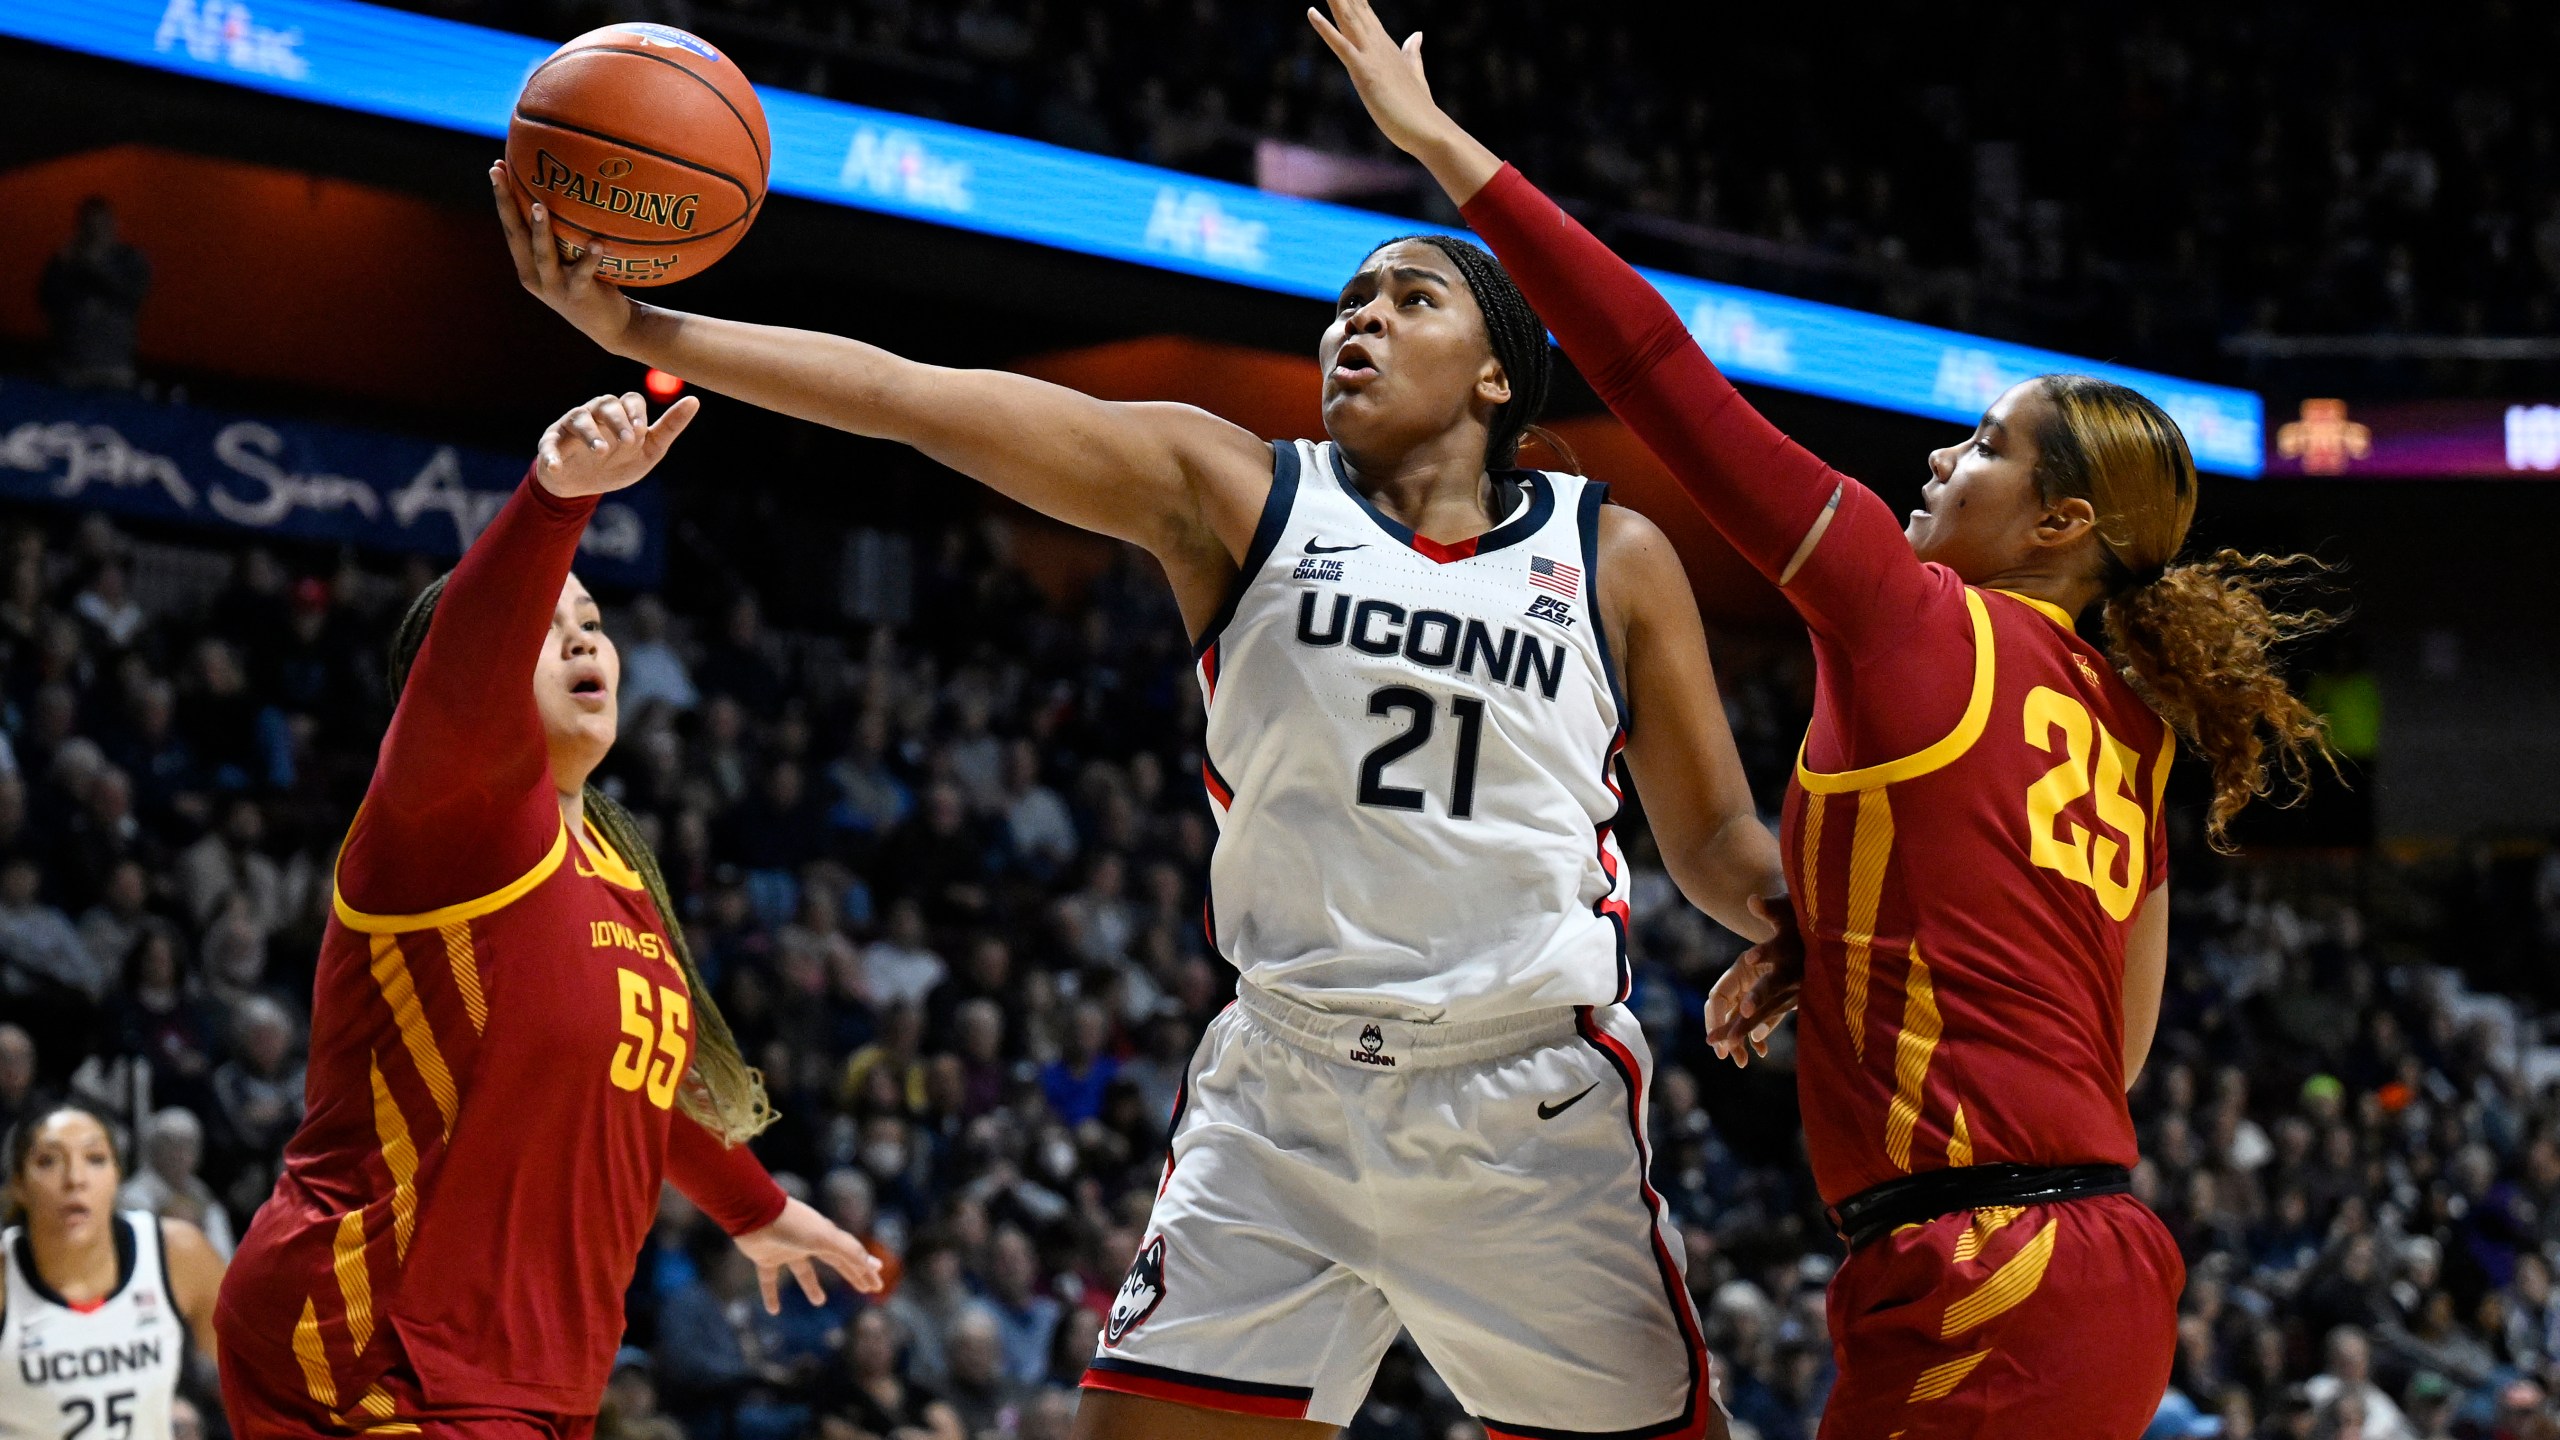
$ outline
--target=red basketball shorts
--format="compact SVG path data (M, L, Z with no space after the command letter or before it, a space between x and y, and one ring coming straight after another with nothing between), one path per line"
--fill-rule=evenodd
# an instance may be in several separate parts
M290 1356L227 1345L221 1357L221 1393L227 1417L237 1440L350 1440L354 1436L417 1437L421 1440L590 1440L596 1424L594 1415L543 1414L497 1406L427 1404L405 1367L394 1367L349 1413L339 1414L312 1398L304 1373Z
M2048 1205L1959 1212L1900 1229L1850 1256L1832 1284L1827 1305L1839 1375L1820 1429L1822 1440L2051 1440L2135 1440L2152 1419L2169 1378L2185 1268L2160 1220L2127 1194Z

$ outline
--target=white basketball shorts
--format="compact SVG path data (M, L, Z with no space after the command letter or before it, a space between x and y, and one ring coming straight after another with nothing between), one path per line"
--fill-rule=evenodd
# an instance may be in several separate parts
M1703 1437L1719 1402L1685 1279L1683 1246L1646 1178L1649 1048L1625 1008L1555 1010L1467 1025L1425 1025L1317 1012L1249 986L1203 1037L1175 1110L1167 1169L1140 1252L1115 1302L1083 1386L1243 1414L1349 1424L1400 1325L1492 1437Z

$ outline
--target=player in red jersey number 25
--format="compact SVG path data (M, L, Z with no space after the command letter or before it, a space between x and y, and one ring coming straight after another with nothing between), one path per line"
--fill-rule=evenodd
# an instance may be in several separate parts
M1822 1424L1824 1437L2134 1437L2151 1420L2169 1374L2183 1266L2165 1227L2127 1192L2138 1154L2123 1091L2140 1071L2158 1015L2168 934L2162 788L2180 734L2212 764L2211 838L2269 782L2270 756L2298 783L2325 748L2319 720L2285 689L2269 651L2326 619L2271 610L2264 589L2308 563L2235 554L2176 564L2198 499L2193 461L2173 420L2134 390L2081 376L2034 377L1995 399L1969 438L1931 453L1923 506L1901 525L1878 497L1786 439L1717 372L1660 294L1432 103L1416 36L1398 46L1364 0L1331 0L1336 24L1310 12L1386 135L1424 164L1506 264L1595 390L1665 464L1699 514L1776 585L1808 624L1818 667L1813 719L1785 804L1783 841L1803 960L1794 974L1752 960L1731 971L1709 1005L1710 1039L1741 1060L1802 989L1797 1071L1811 1168L1850 1253L1828 1296L1838 1375ZM2076 633L2090 609L2104 614L2106 649Z

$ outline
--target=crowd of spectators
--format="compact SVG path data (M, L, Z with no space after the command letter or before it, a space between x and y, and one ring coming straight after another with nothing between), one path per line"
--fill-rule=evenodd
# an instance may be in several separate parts
M892 1289L763 1314L748 1266L671 1190L637 1270L604 1429L607 1440L1064 1440L1077 1376L1146 1221L1176 1082L1200 1030L1233 988L1197 923L1213 821L1194 784L1201 708L1178 618L1153 571L1126 556L1076 595L1049 594L971 524L918 545L911 623L852 633L774 629L752 593L689 617L647 595L607 598L624 661L622 737L604 775L653 834L703 970L784 1116L757 1147L772 1169L885 1257ZM196 1221L226 1251L267 1191L302 1106L301 1055L330 855L364 782L385 715L380 654L393 619L432 572L135 542L104 522L19 511L0 522L0 1125L48 1091L78 1091L136 1120L130 1202ZM2138 1180L2190 1263L2176 1384L2160 1434L2560 1437L2560 1103L2530 1007L2470 991L2440 946L2449 907L2480 905L2476 869L2429 870L2366 856L2211 862L2182 814L2171 990L2157 1053L2133 1098L2147 1157ZM1680 902L1635 824L1637 1009L1660 1056L1657 1184L1679 1219L1739 1436L1808 1438L1830 1377L1821 1298L1836 1258L1796 1142L1788 1042L1747 1072L1712 1061L1698 1035L1701 997L1738 942ZM1730 710L1762 800L1774 804L1802 718L1802 653L1735 645L1720 653ZM1476 1432L1418 1354L1400 1348L1382 1371L1357 1440L1453 1440ZM2560 858L2495 870L2540 928L2529 942L2560 959ZM189 593L184 577L228 561L230 578Z
M2235 371L2218 342L2233 333L2548 335L2560 273L2560 133L2548 57L2560 44L2560 13L2535 4L2335 10L2183 0L2130 14L1996 0L1863 7L1854 18L1785 7L1702 14L1680 4L1592 7L1555 0L1388 0L1387 23L1426 32L1434 87L1453 113L1637 256L1688 271L2197 374ZM563 37L612 19L646 18L695 27L732 50L756 80L1253 183L1265 140L1371 160L1387 153L1295 5L1246 6L1203 0L959 0L399 0L411 8ZM1391 179L1363 202L1431 214L1436 200Z

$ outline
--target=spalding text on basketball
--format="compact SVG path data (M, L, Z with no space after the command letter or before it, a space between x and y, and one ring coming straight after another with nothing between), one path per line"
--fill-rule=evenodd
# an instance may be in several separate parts
M700 204L700 194L638 191L613 183L601 176L581 173L546 150L537 150L532 186L616 215L628 216L641 222L691 232ZM629 162L616 157L603 161L605 168L619 163L627 174Z

